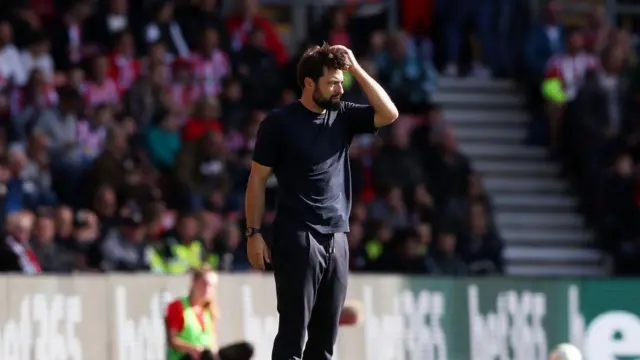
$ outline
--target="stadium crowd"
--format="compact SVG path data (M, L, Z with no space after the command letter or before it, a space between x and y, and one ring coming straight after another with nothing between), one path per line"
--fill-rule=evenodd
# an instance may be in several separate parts
M5 219L0 254L0 270L26 273L88 271L148 271L181 273L204 262L222 271L249 271L244 245L243 200L257 127L271 107L296 100L299 90L294 72L299 54L290 55L274 24L259 12L256 0L237 1L239 9L223 18L218 0L173 1L157 0L147 9L142 1L114 0L99 2L76 0L72 1L14 1L0 19L0 113L3 121L0 142L0 208ZM355 195L349 236L352 271L383 271L461 275L502 272L502 241L492 226L491 206L467 157L458 150L452 130L444 123L442 110L428 100L437 83L428 41L406 32L388 33L383 30L350 25L351 18L340 7L329 12L322 26L313 27L310 43L325 40L354 48L361 63L388 89L403 114L397 124L374 137L363 136L355 140L350 154ZM352 78L346 76L344 100L362 103L367 101ZM277 180L269 185L265 223L273 220Z
M565 173L571 180L582 201L582 208L590 225L598 235L600 247L611 254L615 260L615 272L619 275L640 275L640 264L637 260L640 253L640 229L637 221L640 208L638 166L640 159L640 73L637 43L633 36L633 27L621 29L608 22L604 8L598 5L590 9L583 23L565 24L562 20L563 10L557 1L549 1L538 23L533 26L526 44L524 59L534 121L534 141L546 141L553 155L562 162Z

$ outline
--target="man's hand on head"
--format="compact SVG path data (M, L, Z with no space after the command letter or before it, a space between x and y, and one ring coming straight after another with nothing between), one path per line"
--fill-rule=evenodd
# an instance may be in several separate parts
M335 46L331 46L331 48L340 50L346 52L348 58L351 65L347 70L351 70L359 67L359 65L352 51L348 48L342 45L333 45Z

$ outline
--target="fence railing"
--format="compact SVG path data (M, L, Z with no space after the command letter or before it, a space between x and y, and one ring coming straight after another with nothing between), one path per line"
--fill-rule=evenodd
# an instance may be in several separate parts
M545 280L501 278L489 279L448 279L392 276L355 276L351 276L348 299L362 303L364 321L359 327L341 329L336 351L338 360L457 360L521 359L543 360L553 345L568 341L580 346L589 360L638 359L640 354L640 280L587 280L575 279ZM164 360L165 340L163 312L168 301L185 293L189 284L188 277L142 275L83 275L67 277L44 276L40 277L0 276L0 360L41 359L90 360ZM273 279L267 275L222 275L218 291L221 314L218 330L222 344L245 339L255 344L257 360L270 359L272 341L278 325Z

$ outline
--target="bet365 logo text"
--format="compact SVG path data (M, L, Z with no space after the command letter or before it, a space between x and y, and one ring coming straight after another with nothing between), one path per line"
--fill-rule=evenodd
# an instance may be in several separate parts
M470 356L472 360L546 360L548 351L547 336L543 323L543 319L546 313L546 294L527 291L520 292L513 290L509 290L498 293L495 300L495 309L483 315L480 310L480 291L476 285L470 285L467 289L467 295L469 318L470 344Z
M24 297L20 303L19 310L7 321L0 327L0 359L5 360L83 360L81 343L76 333L76 327L82 320L82 304L80 298L76 296L33 294Z
M164 321L164 307L171 295L160 293L154 293L149 296L148 305L144 312L134 314L129 311L129 303L127 291L125 287L117 286L114 293L115 299L115 328L113 334L117 344L117 351L116 355L118 360L153 360L164 359L166 352L166 331Z
M445 299L444 294L438 291L421 290L415 294L409 290L403 291L393 298L391 312L381 312L376 307L372 287L365 286L363 291L365 347L366 359L375 360L447 360L446 336L442 324L442 319L445 313Z
M570 341L582 349L586 360L607 360L640 359L640 319L638 315L629 311L613 310L602 313L589 320L585 316L581 310L580 293L577 286L572 286L569 290L569 323ZM635 301L640 308L640 298Z

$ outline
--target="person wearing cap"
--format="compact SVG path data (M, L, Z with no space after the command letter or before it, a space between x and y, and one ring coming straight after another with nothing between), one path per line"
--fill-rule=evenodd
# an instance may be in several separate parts
M110 231L106 236L100 248L100 262L99 267L105 271L136 271L149 270L149 263L146 251L146 246L144 242L146 231L141 215L136 212L122 219L121 228Z

